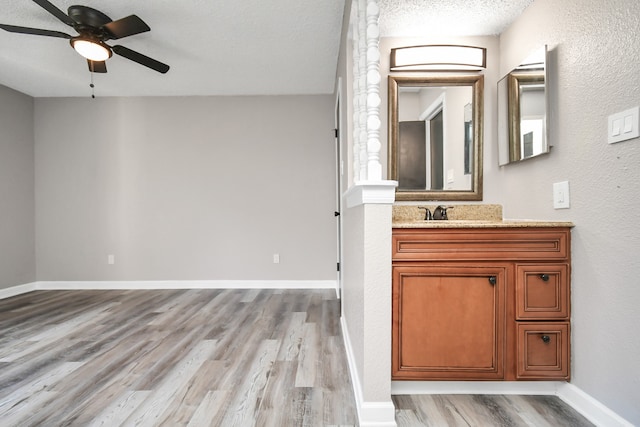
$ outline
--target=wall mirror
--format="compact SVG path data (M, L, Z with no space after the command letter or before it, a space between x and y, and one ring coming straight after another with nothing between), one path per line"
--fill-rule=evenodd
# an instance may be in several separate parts
M498 82L498 128L499 164L503 165L535 157L549 152L548 111L548 77L547 51L546 46L537 50Z
M389 128L388 179L399 181L395 200L482 200L483 79L482 75L462 76L389 76L388 101Z

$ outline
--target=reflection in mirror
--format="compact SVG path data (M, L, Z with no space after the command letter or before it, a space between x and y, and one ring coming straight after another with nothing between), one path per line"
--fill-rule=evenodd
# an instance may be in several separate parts
M482 105L483 75L466 76L410 77L389 76L389 133L388 178L397 181L396 200L482 200L482 131L483 110Z
M547 118L548 104L546 53L546 47L543 47L530 56L519 66L498 82L498 124L499 164L502 165L534 157L548 152L549 148Z

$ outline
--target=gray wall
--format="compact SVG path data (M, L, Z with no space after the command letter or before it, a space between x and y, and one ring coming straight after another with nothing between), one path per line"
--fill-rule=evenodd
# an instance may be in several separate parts
M499 184L499 192L490 191L491 199L484 201L502 203L507 218L564 219L573 221L572 317L572 383L636 425L640 425L640 341L637 328L640 323L640 227L640 140L636 139L612 145L607 144L607 115L640 105L640 21L637 0L619 0L608 2L597 0L536 0L516 22L501 37L501 71L505 73L536 47L546 43L556 51L557 58L554 111L551 123L551 140L555 145L549 155L500 168L489 168L486 182ZM570 181L571 209L553 210L552 183L564 180ZM497 165L497 156L485 160Z
M29 283L35 281L34 216L34 148L33 125L34 108L33 98L0 85L0 289Z
M334 280L336 259L334 142L333 135L334 96L284 96L264 97L106 98L101 99L43 98L35 100L35 119L37 278L43 280ZM272 254L280 253L280 264L273 264ZM115 255L115 265L107 265L108 254Z

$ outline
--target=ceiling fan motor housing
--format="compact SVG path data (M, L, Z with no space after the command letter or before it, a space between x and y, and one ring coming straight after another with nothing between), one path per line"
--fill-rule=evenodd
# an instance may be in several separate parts
M112 22L112 19L105 14L95 9L86 6L76 5L68 7L68 16L79 26L75 28L98 28L108 23Z

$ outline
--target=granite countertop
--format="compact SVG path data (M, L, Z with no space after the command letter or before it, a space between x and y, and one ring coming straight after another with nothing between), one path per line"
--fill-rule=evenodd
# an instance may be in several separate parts
M523 228L546 227L574 227L573 223L566 221L548 221L526 220L437 220L423 221L393 221L393 228Z
M457 205L448 207L448 220L424 220L425 210L413 205L393 205L393 228L523 228L546 227L574 227L573 223L569 221L550 221L525 219L521 220L512 219L506 220L502 218L502 205ZM424 205L433 212L435 206Z

